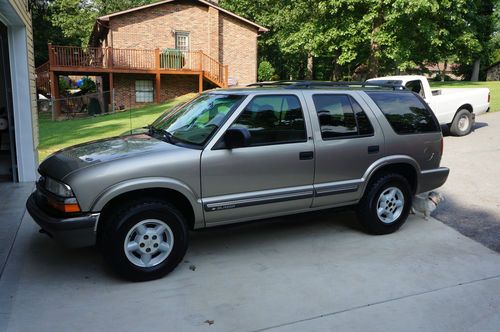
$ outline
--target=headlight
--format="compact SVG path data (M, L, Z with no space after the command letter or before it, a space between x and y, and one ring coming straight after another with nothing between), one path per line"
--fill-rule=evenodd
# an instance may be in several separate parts
M74 197L72 190L69 186L65 184L55 180L48 177L47 176L44 180L44 188L48 191L60 197L66 197L64 198Z

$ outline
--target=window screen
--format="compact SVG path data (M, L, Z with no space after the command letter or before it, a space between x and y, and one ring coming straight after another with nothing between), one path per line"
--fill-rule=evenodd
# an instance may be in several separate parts
M303 114L300 102L296 96L288 95L276 95L258 96L253 99L232 125L232 127L244 127L248 129L251 135L250 146L287 143L306 141L306 132Z
M135 85L136 98L136 102L153 102L154 95L153 82L152 80L136 80Z
M313 99L317 113L318 118L323 139L329 139L345 137L373 135L373 128L366 115L359 104L351 96L336 94L321 94L319 95L314 95Z
M401 134L408 134L440 131L440 127L431 112L418 97L411 93L381 92L366 92L382 111L396 133Z

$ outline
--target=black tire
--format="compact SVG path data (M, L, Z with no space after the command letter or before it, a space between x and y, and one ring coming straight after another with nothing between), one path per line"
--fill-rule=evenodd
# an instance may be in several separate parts
M473 125L473 118L471 112L465 109L461 109L456 114L450 127L450 133L455 136L463 136L467 135L472 131ZM468 121L468 126L464 128L460 128L459 124L461 119L464 119Z
M102 230L103 234L100 238L100 245L104 258L116 273L125 278L132 281L145 281L157 279L166 275L174 269L182 260L187 250L189 234L188 228L183 216L180 212L167 202L145 198L145 199L134 201L110 216ZM148 267L143 267L133 264L127 257L124 247L125 239L129 231L140 222L149 219L155 219L164 222L170 229L173 235L173 247L167 257L160 263L154 266Z
M368 233L376 235L388 234L397 231L405 222L411 209L412 197L410 186L406 178L399 174L395 173L387 173L389 174L384 174L370 181L365 191L365 194L357 206L357 214L359 222ZM378 200L381 194L389 188L394 187L400 190L404 198L404 204L400 215L392 223L386 223L381 220L377 214Z

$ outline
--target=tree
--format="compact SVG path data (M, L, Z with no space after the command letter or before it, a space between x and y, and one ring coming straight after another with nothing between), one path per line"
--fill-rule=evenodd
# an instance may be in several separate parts
M52 8L47 1L38 1L32 8L33 35L34 43L35 66L39 66L48 60L48 49L47 44L50 43L64 45L74 45L79 43L79 39L65 37L65 36L60 28L54 25L52 20L53 12Z
M272 80L275 74L275 70L272 65L269 61L263 60L265 61L260 62L258 69L258 80L261 81L268 81Z

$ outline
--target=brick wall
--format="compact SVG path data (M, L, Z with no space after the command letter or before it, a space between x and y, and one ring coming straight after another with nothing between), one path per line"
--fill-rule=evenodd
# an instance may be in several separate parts
M131 108L145 105L145 103L136 103L135 84L135 80L150 80L153 82L153 86L155 89L155 75L149 75L114 74L113 80L114 88L114 98L116 107ZM161 75L161 81L160 96L162 102L191 92L198 92L198 75ZM153 95L156 96L156 90ZM154 97L153 102L157 100Z
M229 78L237 79L238 85L244 85L256 82L257 76L257 32L256 28L252 27L233 17L226 14L221 13L220 33L222 37L222 45L220 48L221 57L223 64L229 65L228 71Z
M173 32L174 30L190 32L190 50L202 50L209 55L210 50L209 45L209 29L207 29L208 19L208 7L196 4L176 3L170 4L168 3L110 18L110 31L113 48L138 48L153 49L158 48L162 49L175 47L175 36Z

